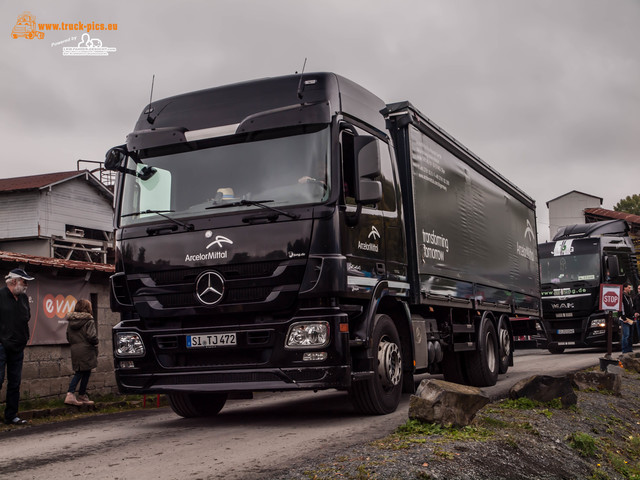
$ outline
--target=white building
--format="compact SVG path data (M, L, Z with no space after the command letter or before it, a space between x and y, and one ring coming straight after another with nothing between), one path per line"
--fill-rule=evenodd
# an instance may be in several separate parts
M590 208L600 208L603 202L602 198L580 192L574 190L551 200L546 203L549 213L549 221L550 239L552 239L560 227L568 225L581 224L585 223L585 209Z
M87 170L62 172L5 179L0 179L0 250L44 257L91 262L107 263L113 251L113 194L109 188L102 183Z

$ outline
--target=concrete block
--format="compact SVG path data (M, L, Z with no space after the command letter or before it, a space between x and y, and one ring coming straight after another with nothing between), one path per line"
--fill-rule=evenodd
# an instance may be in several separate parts
M44 361L40 362L39 367L39 375L40 379L51 378L56 378L62 375L61 363L58 359L58 361Z

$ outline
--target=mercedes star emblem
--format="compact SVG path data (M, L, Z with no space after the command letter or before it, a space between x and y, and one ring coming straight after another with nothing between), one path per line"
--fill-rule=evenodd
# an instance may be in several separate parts
M206 305L215 305L221 301L224 293L224 279L220 274L214 271L205 271L196 279L196 296L200 302Z

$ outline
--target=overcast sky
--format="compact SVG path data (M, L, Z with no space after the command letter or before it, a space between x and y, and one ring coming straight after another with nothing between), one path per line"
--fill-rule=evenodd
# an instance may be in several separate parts
M0 92L3 178L76 169L78 159L101 161L107 148L123 143L149 98L152 77L155 73L154 99L238 81L298 72L307 57L306 71L333 71L358 82L389 103L407 100L537 201L539 237L548 238L547 201L575 189L604 199L602 207L612 209L619 199L640 192L640 0L297 0L97 1L4 0L0 4L3 33L0 37L2 85ZM29 10L39 23L117 24L117 30L88 33L112 51L101 57L63 55L65 47L78 47L83 31L46 31L43 39L12 38L11 32L19 14Z

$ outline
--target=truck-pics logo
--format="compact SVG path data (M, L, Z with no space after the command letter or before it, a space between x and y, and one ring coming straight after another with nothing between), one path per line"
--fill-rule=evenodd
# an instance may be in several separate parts
M422 229L422 244L420 245L421 253L421 260L423 264L430 260L434 260L444 262L446 254L449 252L449 240L447 237L438 234L433 230L429 232Z
M228 256L228 250L209 251L195 254L187 254L185 258L185 262L192 262L208 260L226 259ZM209 243L206 247L208 251L212 246L216 246L220 249L224 248L222 244L228 244L232 245L233 241L226 237L218 234L213 241ZM214 234L210 231L206 231L205 236L207 238L211 238Z
M103 46L102 41L97 38L91 38L88 33L84 33L76 47L63 47L63 56L107 56L111 53L116 51L116 48Z
M196 295L199 301L204 304L210 306L219 303L222 299L224 292L224 280L220 274L214 271L204 271L198 278L196 282Z
M376 252L379 252L379 247L376 243L364 242L358 241L358 249L361 250ZM378 231L375 226L372 226L367 238L376 241L380 239L380 235Z
M38 26L35 22L35 16L29 12L24 12L17 17L17 21L12 30L12 38L15 39L22 37L28 39L35 39L33 38L43 39L46 34L42 31L38 30Z

